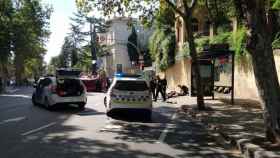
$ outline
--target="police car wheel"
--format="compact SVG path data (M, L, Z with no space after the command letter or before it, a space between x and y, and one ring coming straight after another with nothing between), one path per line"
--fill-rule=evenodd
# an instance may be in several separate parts
M86 103L79 103L78 106L78 108L84 110L82 109L86 109L85 108Z
M147 121L151 121L152 119L152 111L150 111L146 113L145 118Z
M104 97L104 106L107 107L107 97Z

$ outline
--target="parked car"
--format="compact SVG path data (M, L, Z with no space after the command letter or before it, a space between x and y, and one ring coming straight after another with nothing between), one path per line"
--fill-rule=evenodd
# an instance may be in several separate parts
M101 92L101 81L100 83L99 79L95 78L83 77L81 78L80 78L82 82L83 82L87 89L87 92Z
M136 76L130 76L124 75L122 76L118 76L114 78L112 83L104 99L104 102L108 116L112 116L115 113L121 111L132 112L140 112L144 114L144 115L147 119L151 119L152 113L152 97L150 92L149 89L147 81Z
M95 78L87 77L85 76L80 78L86 87L87 88L87 92L103 92L107 91L108 88L110 84L109 78L105 78L105 80L104 80L100 78Z
M34 105L43 105L47 107L48 109L52 109L54 106L58 105L77 104L79 108L83 109L85 106L87 101L86 92L86 88L80 79L77 70L59 69L61 70L58 70L56 75L54 78L53 76L40 78L36 85L34 86L35 90L32 96L32 101Z
M79 79L81 79L81 80L84 84L86 86L87 92L96 92L101 90L98 90L97 81L97 79L86 78L84 77Z

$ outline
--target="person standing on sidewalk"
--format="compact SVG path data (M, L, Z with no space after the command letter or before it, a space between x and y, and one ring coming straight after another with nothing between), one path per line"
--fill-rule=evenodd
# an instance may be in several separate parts
M162 89L164 96L164 101L166 101L166 95L167 85L167 81L165 75L164 78L161 80L162 84Z
M152 93L152 97L155 101L156 95L155 96L156 87L156 79L153 77L150 82L149 85L150 83L150 90Z
M158 75L156 78L157 82L156 83L156 92L155 101L157 101L158 95L160 92L161 94L161 95L163 99L163 101L166 101L166 92L167 82L165 78L164 79L160 79L160 78Z

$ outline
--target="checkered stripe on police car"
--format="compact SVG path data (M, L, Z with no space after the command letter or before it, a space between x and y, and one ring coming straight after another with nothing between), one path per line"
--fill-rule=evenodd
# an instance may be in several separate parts
M116 99L118 101L127 101L131 102L140 101L147 101L148 98L149 100L149 96L133 96L135 97L129 96L118 95L113 99Z

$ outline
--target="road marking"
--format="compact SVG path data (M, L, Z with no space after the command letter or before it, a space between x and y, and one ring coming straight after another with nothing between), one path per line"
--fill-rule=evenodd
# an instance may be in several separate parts
M163 143L166 137L168 132L171 130L174 125L172 124L167 124L165 128L161 134L157 142L158 143ZM176 112L172 115L171 122L176 119L177 116L177 112Z
M7 123L14 122L18 122L23 120L27 118L24 116L22 117L13 118L5 120L4 120L0 122L0 125Z
M21 95L17 94L19 95L9 94L3 94L1 95L0 96L3 97L17 97L26 98L30 99L31 97L32 96L26 95Z
M20 134L23 136L25 136L39 131L47 128L56 124L56 122L51 122L53 123L50 123L41 127L40 127L36 129L31 130L27 132Z

